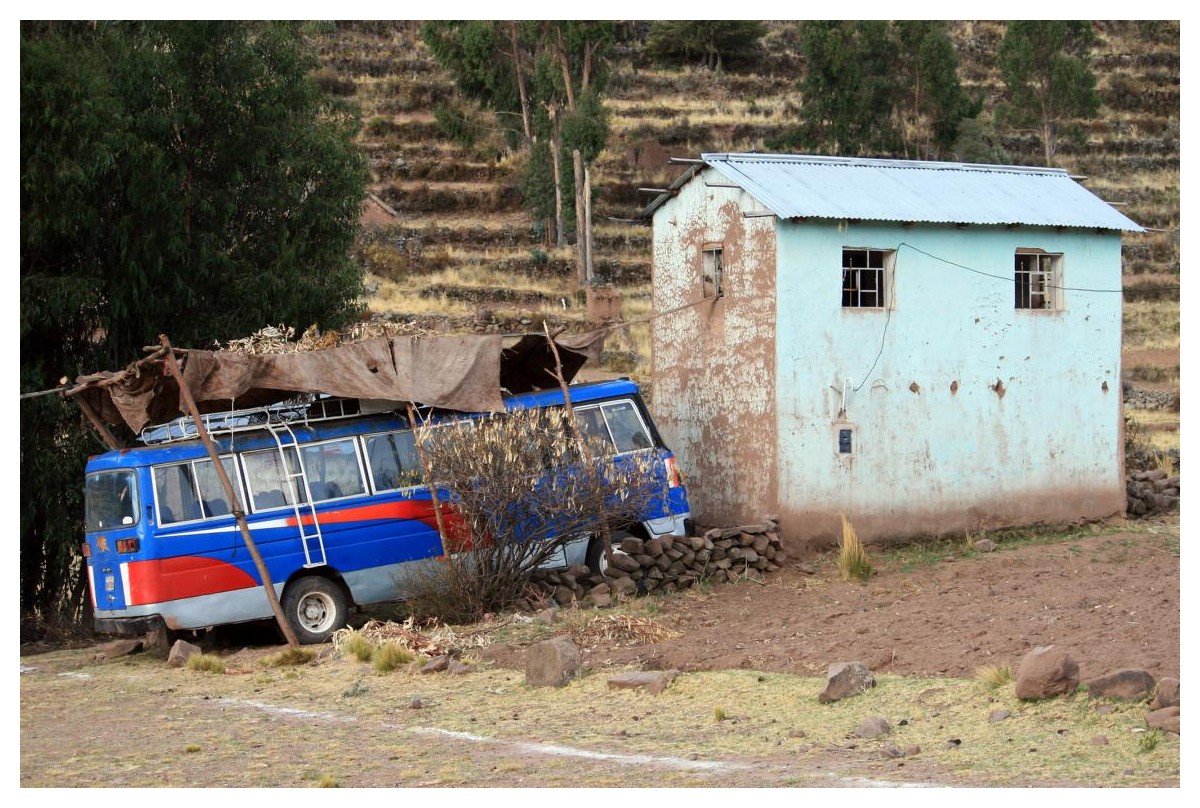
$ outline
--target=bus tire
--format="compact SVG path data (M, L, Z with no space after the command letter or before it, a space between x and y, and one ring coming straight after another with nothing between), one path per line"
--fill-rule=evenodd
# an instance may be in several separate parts
M293 581L285 590L281 603L283 611L299 642L303 645L324 643L337 630L344 626L348 618L348 608L345 594L339 585L326 578L318 576L306 576Z
M604 550L604 541L602 536L596 535L590 539L585 562L591 574L606 576L609 568L608 560ZM611 531L610 540L614 552L619 552L618 548L622 540L632 535L625 531Z

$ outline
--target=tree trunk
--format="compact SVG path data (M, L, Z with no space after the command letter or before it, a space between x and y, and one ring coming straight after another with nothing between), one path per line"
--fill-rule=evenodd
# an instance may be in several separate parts
M509 25L509 31L512 51L511 56L519 93L525 142L527 150L532 151L533 138L528 98L527 93L525 79L520 60L517 36L517 23L512 21Z
M584 203L584 223L583 230L585 237L586 248L585 253L585 284L590 286L594 279L593 260L593 253L591 197L590 170L585 163L583 167L584 179L583 199Z
M585 286L588 281L588 274L587 270L588 260L584 198L584 171L582 155L579 149L573 149L573 158L575 185L576 235L578 257L577 276L580 285Z
M551 105L550 112L553 125L550 147L551 147L555 196L555 244L559 247L565 246L565 224L563 204L561 167L561 135L556 106Z

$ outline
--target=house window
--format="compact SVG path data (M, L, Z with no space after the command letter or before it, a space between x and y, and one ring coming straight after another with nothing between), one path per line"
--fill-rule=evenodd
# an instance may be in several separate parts
M717 244L708 244L703 247L701 252L702 258L702 274L703 296L707 298L723 297L723 245Z
M843 252L842 267L842 308L883 308L887 303L885 296L886 279L892 263L893 250L855 249L845 248Z
M1060 294L1061 280L1062 254L1046 254L1043 250L1019 250L1015 256L1015 309L1050 310L1061 308L1061 298Z

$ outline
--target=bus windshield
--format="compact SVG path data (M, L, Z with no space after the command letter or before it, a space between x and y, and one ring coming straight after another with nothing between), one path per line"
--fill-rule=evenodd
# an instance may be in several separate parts
M96 472L87 476L85 487L85 531L91 532L136 524L138 519L137 486L134 472L130 470Z

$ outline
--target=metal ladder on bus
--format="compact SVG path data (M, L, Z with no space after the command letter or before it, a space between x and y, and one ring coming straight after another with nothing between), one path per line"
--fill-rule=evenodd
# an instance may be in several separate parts
M268 422L266 427L275 440L279 451L285 486L290 487L293 494L292 504L305 557L305 568L321 566L326 565L326 556L321 528L308 479L300 455L298 442L289 422L276 423ZM306 525L304 516L301 512L302 505L295 495L297 490L290 484L295 480L299 480L303 487L305 501L303 506L311 518L311 525ZM289 470L285 450L287 446L295 447L298 471L294 472Z

